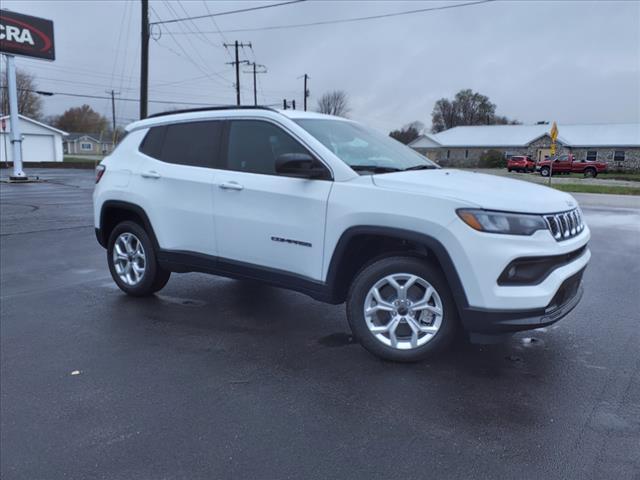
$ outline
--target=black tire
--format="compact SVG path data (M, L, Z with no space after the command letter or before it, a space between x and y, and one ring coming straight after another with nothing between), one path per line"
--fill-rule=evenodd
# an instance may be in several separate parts
M394 256L375 261L361 270L352 282L347 299L347 318L354 336L366 350L375 355L386 360L401 362L414 362L419 361L443 351L452 343L459 325L457 310L453 297L444 276L439 268L418 257ZM434 287L442 303L442 322L438 331L423 345L406 350L397 349L382 343L369 329L364 315L365 301L369 290L380 280L387 276L401 273L405 273L419 276Z
M121 290L129 295L139 297L151 295L164 287L169 280L171 272L161 268L158 264L155 250L152 242L149 236L143 227L132 221L124 221L117 225L110 234L108 242L107 255L107 259L110 272L113 279L117 285ZM113 252L116 240L122 233L132 233L140 242L144 250L145 262L145 270L141 278L137 284L133 285L129 285L122 280L116 271L113 258Z
M550 171L549 167L542 167L540 170L540 175L544 177L548 177L550 175Z
M513 171L510 169L508 169L508 173L511 173Z
M584 177L591 178L595 178L597 175L597 173L596 169L592 168L586 168L583 173Z

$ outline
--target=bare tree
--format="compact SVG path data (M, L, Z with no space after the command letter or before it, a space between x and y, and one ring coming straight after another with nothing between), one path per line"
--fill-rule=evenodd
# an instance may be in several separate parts
M458 126L465 125L484 125L507 124L516 124L521 123L516 120L510 119L508 117L496 115L496 105L490 101L488 97L470 89L466 89L458 92L453 100L442 98L435 103L432 113L432 132L435 133Z
M51 124L55 127L68 132L96 133L107 132L109 123L107 118L94 110L90 106L85 104L80 107L71 108L65 111L62 115L50 118Z
M421 133L424 129L424 124L418 121L414 121L406 125L398 130L394 130L389 133L389 136L400 142L404 144L408 144L417 138Z
M35 81L34 76L22 70L17 70L16 75L16 80L18 92L18 113L25 116L35 119L40 119L42 115L42 100L35 91L37 88ZM9 104L7 84L7 78L4 74L0 80L1 87L0 90L0 97L1 113L5 114L9 114Z
M321 113L338 116L346 117L350 111L350 108L347 93L341 90L337 90L323 94L318 101L317 109Z

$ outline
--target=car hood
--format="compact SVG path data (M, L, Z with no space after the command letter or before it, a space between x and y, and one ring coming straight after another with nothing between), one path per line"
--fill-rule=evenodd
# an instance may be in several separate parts
M379 187L433 196L456 199L474 206L486 209L527 213L550 213L568 210L577 206L576 200L569 194L527 181L516 180L488 174L450 169L434 169L373 175L373 183Z

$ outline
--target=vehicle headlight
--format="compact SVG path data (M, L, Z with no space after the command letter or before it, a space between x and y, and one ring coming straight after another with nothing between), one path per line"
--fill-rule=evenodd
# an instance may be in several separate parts
M476 209L459 209L457 212L458 216L468 225L476 230L491 233L495 233L517 235L530 235L539 230L544 230L548 229L546 222L542 216L533 214L523 214L499 212Z

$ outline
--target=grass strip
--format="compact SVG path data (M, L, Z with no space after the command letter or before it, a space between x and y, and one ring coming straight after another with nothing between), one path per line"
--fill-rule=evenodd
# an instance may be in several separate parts
M617 186L584 184L575 184L571 183L569 184L552 184L552 187L559 190L567 192L580 193L613 194L622 195L640 195L640 187Z

